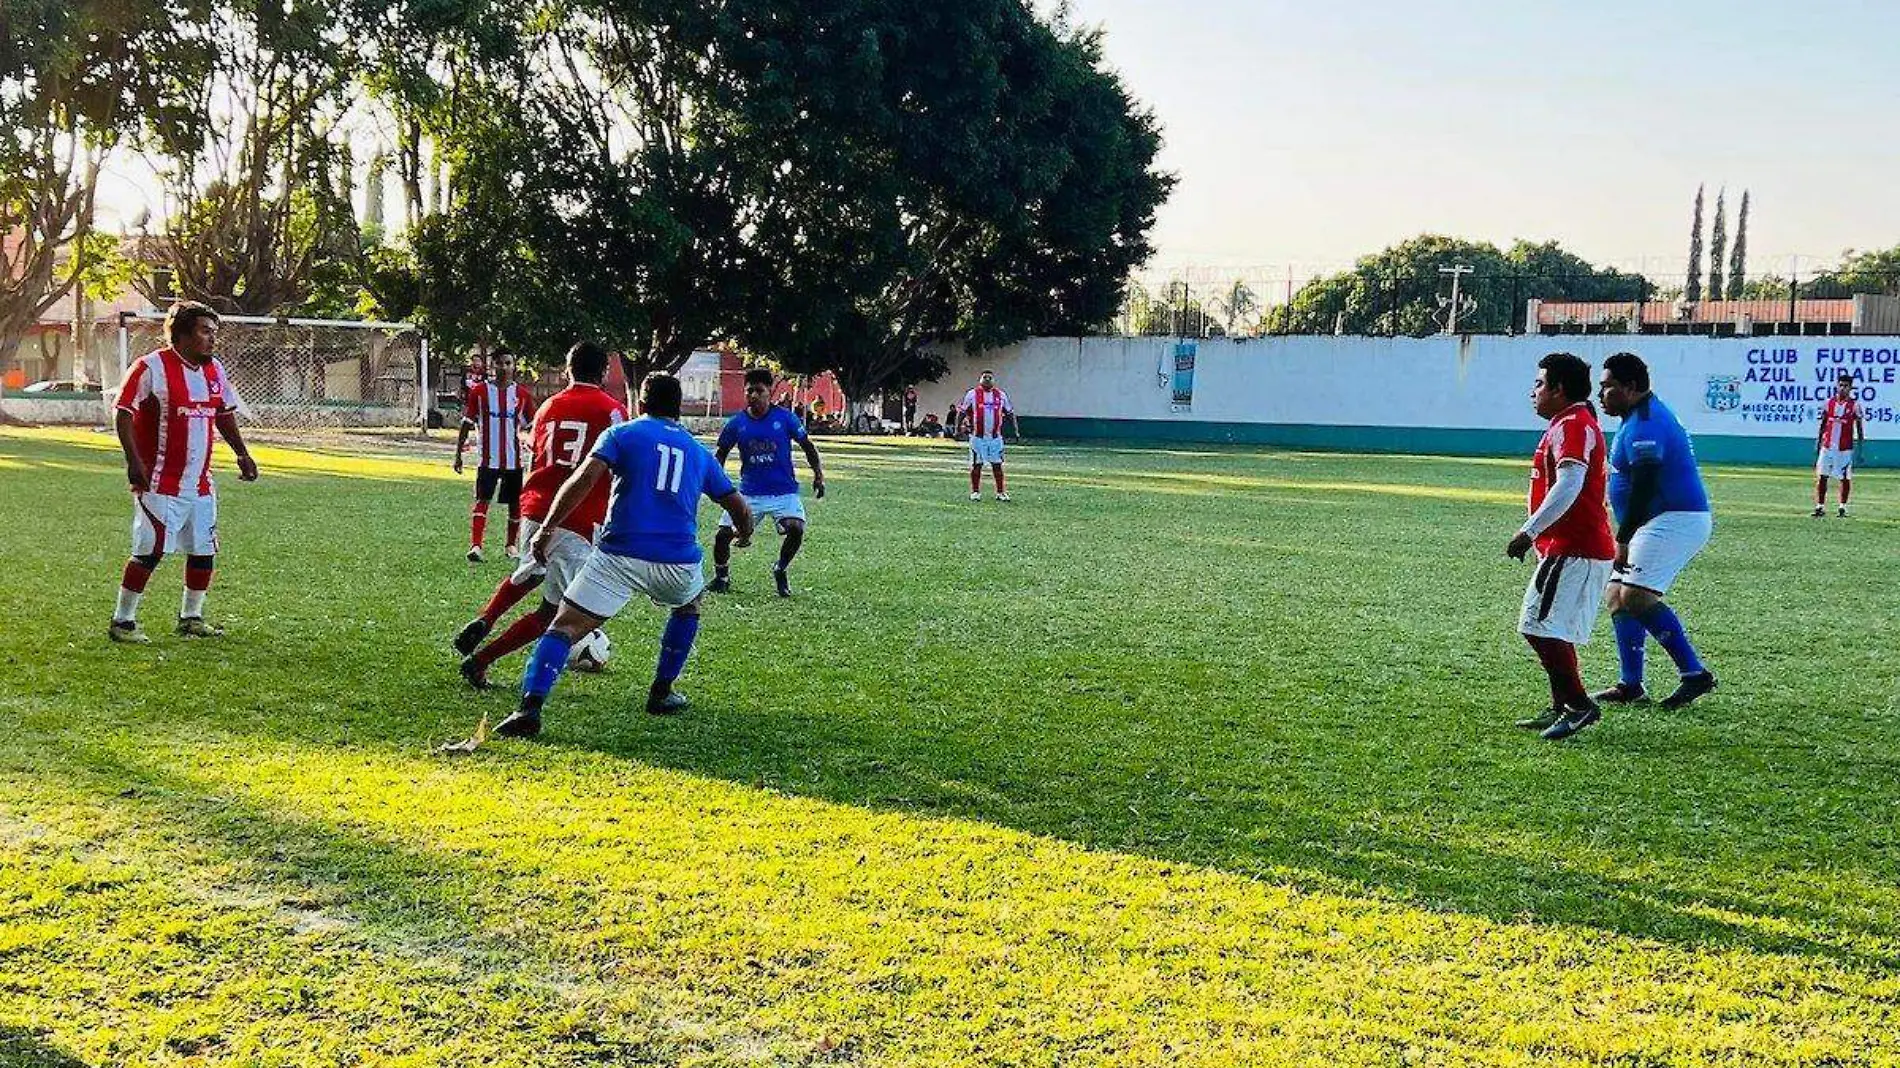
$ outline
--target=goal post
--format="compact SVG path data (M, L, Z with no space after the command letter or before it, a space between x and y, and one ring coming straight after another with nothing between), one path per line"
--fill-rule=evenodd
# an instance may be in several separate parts
M412 323L222 315L216 354L238 395L242 415L252 424L273 429L330 429L425 427L434 392L429 387L428 344ZM136 356L165 346L162 311L122 312L119 317L120 378Z

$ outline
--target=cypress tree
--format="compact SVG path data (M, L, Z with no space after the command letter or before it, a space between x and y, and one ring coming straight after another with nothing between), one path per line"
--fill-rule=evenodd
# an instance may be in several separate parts
M1723 299L1725 292L1725 257L1727 250L1725 211L1725 190L1719 190L1710 242L1708 275L1709 279L1708 291L1710 299Z
M1727 298L1733 300L1741 299L1744 294L1746 263L1747 228L1749 213L1749 193L1745 189L1738 214L1737 232L1732 247L1728 281Z
M1694 203L1691 240L1688 261L1688 271L1684 293L1685 300L1690 303L1700 302L1702 295L1702 260L1704 247L1702 233L1704 202L1704 187L1699 184Z

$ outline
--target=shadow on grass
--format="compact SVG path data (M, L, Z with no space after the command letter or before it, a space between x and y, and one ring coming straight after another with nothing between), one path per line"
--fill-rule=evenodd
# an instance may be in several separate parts
M0 1025L0 1068L94 1068L88 1063L68 1054L49 1043L42 1035L22 1028Z

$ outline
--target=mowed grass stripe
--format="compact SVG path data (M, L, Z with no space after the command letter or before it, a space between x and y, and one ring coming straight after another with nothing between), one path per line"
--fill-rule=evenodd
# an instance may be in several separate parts
M659 617L636 611L616 626L615 672L563 685L544 746L499 748L447 765L426 750L508 703L458 692L442 642L500 573L458 564L466 487L444 480L301 478L225 488L226 563L211 605L236 631L223 645L111 649L98 639L125 535L116 467L71 444L12 434L0 441L3 528L58 531L22 547L0 590L43 628L38 641L10 644L0 665L7 820L37 837L0 840L12 872L112 860L149 873L104 926L90 894L38 873L32 907L1 912L0 1023L79 1058L156 1064L181 1054L160 1008L105 992L144 966L152 930L222 914L233 883L252 912L210 941L310 993L300 1008L220 980L178 1000L220 998L220 1034L280 1020L278 1064L333 1063L339 1051L396 1063L587 1063L1303 1063L1875 1060L1893 1056L1893 670L1877 642L1842 634L1841 613L1880 605L1862 569L1817 565L1849 553L1872 569L1896 562L1878 499L1850 525L1799 520L1802 477L1754 471L1714 479L1726 520L1677 599L1726 688L1693 715L1620 714L1570 747L1542 747L1501 725L1538 697L1537 673L1509 632L1523 572L1496 558L1516 516L1521 465L1217 451L1210 458L1053 445L1020 449L1011 507L967 502L956 451L820 442L843 479L820 504L792 603L769 598L769 542L738 560L739 594L713 604L686 684L701 708L678 722L634 716ZM377 1044L337 1006L347 987L379 986L465 998L463 1010L392 1009ZM80 990L78 1011L52 1012L21 976ZM185 1043L206 1063L242 1063L263 1045ZM167 572L148 601L148 620L165 621L178 581ZM1468 492L1406 497L1351 488L1411 483ZM459 963L417 979L418 951ZM1235 484L1185 493L1203 467ZM1840 666L1816 689L1815 650ZM1588 670L1605 678L1612 652L1600 642ZM496 977L521 976L517 1000L495 992Z

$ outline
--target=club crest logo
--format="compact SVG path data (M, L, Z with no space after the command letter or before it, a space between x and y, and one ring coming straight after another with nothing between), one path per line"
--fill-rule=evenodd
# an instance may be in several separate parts
M1742 379L1738 376L1726 375L1710 375L1707 379L1705 398L1705 404L1708 410L1714 412L1726 412L1738 409L1742 403L1741 388Z

